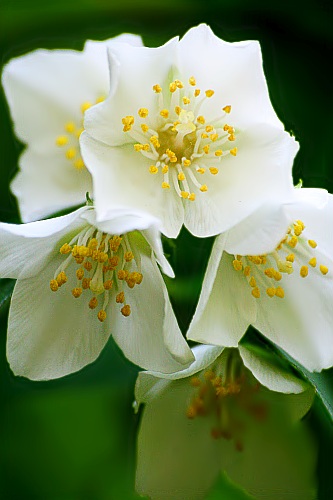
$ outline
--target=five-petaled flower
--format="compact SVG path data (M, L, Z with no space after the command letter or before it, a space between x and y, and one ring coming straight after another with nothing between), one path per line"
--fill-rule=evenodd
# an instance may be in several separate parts
M163 375L152 372L141 372L136 383L136 407L141 403L145 403L138 436L136 488L140 494L148 495L152 500L183 499L199 500L204 499L216 480L222 472L258 499L280 500L286 498L314 500L315 496L314 466L315 452L311 439L303 423L299 421L310 408L314 394L314 390L290 372L274 357L260 347L252 348L240 346L239 350L209 346L196 346L193 351L197 360L188 368L175 374Z
M124 44L113 45L108 51L111 75L110 94L105 101L88 110L85 115L85 131L79 139L84 160L93 177L95 206L99 220L107 219L110 209L122 207L130 207L147 211L162 220L162 232L169 237L176 237L184 223L188 230L196 236L205 237L223 232L248 216L268 200L286 201L293 197L291 169L298 145L290 135L285 132L271 105L263 72L260 48L258 42L227 43L216 37L205 24L191 30L179 41L176 37L159 48L136 47Z
M167 372L178 370L192 362L193 356L178 327L161 274L156 263L158 261L166 273L172 276L172 271L163 254L160 238L156 223L151 217L140 214L117 213L112 219L101 224L97 223L93 207L84 207L70 214L53 219L20 225L0 224L1 247L0 277L17 278L9 314L7 349L7 357L14 373L36 380L57 378L78 370L97 358L111 334L128 359L144 368Z

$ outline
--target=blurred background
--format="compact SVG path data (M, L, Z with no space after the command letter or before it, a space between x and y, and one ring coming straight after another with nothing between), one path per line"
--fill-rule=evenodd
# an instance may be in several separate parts
M333 193L332 139L333 135L332 82L329 76L332 64L333 30L333 3L329 0L267 2L256 0L159 0L121 0L56 0L52 2L41 0L0 0L0 67L12 58L38 48L68 48L80 50L87 38L101 40L126 32L142 35L145 45L159 46L175 35L183 35L190 27L202 22L208 23L219 37L231 42L249 39L259 40L262 48L265 72L273 105L284 126L295 135L301 146L294 165L295 184L301 179L305 187L323 187ZM38 383L13 376L5 359L5 341L8 304L4 304L0 317L0 405L0 498L30 500L128 500L139 498L134 492L135 434L140 419L132 413L133 390L137 369L128 363L111 340L97 361L80 372L57 381ZM165 242L165 248L178 278L167 283L177 317L184 333L193 314L212 240L198 240L183 231L176 243L171 241ZM10 194L8 186L16 171L17 159L23 147L13 134L5 98L0 88L0 221L19 222L15 200ZM333 441L332 425L321 402L319 398L307 419L319 443L319 499L333 498L333 486L330 470ZM248 497L221 478L209 498L244 499ZM328 371L316 379L332 402L333 373Z

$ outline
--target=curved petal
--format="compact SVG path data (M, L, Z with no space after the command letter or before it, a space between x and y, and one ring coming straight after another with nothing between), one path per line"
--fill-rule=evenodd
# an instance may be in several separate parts
M223 346L236 347L250 324L255 321L257 311L255 301L248 292L246 280L235 271L232 264L232 257L224 252L221 257L224 245L225 235L220 235L214 244L203 283L198 305L187 334L187 338L199 342Z
M206 89L213 89L216 94L213 99L207 101L202 109L205 115L214 117L219 114L222 106L232 105L231 119L237 127L244 128L250 125L255 121L262 121L280 128L282 125L272 107L269 96L263 69L260 47L258 41L246 41L235 43L228 43L216 37L207 25L202 24L187 32L178 44L178 69L183 78L187 78L193 75L196 77L199 88Z
M113 327L112 333L116 342L130 361L146 369L162 372L173 372L181 369L193 361L193 355L181 333L170 305L165 285L157 265L151 255L141 254L141 260L143 279L142 283L136 286L126 294L132 311L129 317L123 317L113 301L111 314Z
M89 309L88 304L84 297L77 299L73 298L69 289L66 285L55 293L50 290L49 283L53 276L56 269L63 261L62 256L51 256L36 276L21 279L17 282L12 299L9 316L7 346L7 357L10 365L15 375L21 375L33 380L45 380L57 378L79 370L96 359L105 345L109 337L111 329L109 324L99 322L94 313ZM66 271L69 279L76 281L74 270L70 266Z
M61 217L48 220L34 222L26 224L12 224L0 223L1 247L0 272L1 278L30 278L37 274L46 264L49 258L57 256L61 240L74 231L78 231L88 223L80 217L88 208L84 207L72 213Z
M53 155L51 155L46 159L45 154L31 150L29 147L20 157L19 164L21 169L15 177L11 184L11 190L18 199L21 217L23 222L28 222L37 220L46 216L49 216L63 209L85 203L86 197L86 192L92 192L92 183L90 174L86 168L78 170L72 164L59 149L55 150Z
M138 436L137 457L136 488L139 494L147 495L153 500L167 500L171 499L180 500L187 498L195 500L204 499L217 476L219 471L219 454L220 444L210 436L211 420L207 418L198 418L190 421L186 416L186 410L193 389L187 379L169 383L168 387L155 398L147 404L144 410Z

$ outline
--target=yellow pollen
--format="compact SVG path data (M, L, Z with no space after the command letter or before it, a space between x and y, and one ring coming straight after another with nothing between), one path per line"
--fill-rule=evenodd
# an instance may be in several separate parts
M195 199L195 193L190 193L188 198L190 201L194 201Z
M182 172L181 171L178 175L178 180L181 181L185 180L185 174Z
M308 262L310 266L315 267L316 267L317 261L315 257L311 258Z
M190 194L186 191L181 191L181 193L180 193L182 198L187 199L188 199L189 195Z
M220 150L216 150L214 154L215 154L215 156L219 157L223 155L223 151L219 149Z
M256 281L254 277L252 276L249 281L249 285L252 287L256 287Z
M134 143L134 147L133 145L135 151L139 151L143 150L143 145L139 143L135 144Z
M162 87L159 85L157 84L152 87L154 92L157 93L161 93L162 91Z
M93 105L89 102L87 101L81 104L81 112L83 113Z
M282 287L277 287L276 290L275 295L280 298L284 298L284 291Z
M242 270L243 266L241 261L235 259L234 261L233 259L233 266L236 271L238 271Z
M208 143L207 145L203 147L203 150L205 154L209 154L210 149L210 145Z
M173 93L177 90L177 86L175 82L171 82L173 83L170 83L169 87L169 91L172 93Z
M72 248L68 243L66 243L59 249L61 250L59 250L61 254L67 254L71 252Z
M308 267L305 265L303 265L300 270L300 276L304 278L308 275Z
M143 132L146 133L149 129L148 125L145 124L141 124L140 126Z
M214 128L213 126L209 125L208 124L205 128L206 132L212 132Z
M205 125L205 120L204 116L201 115L197 117L197 122L203 125L204 123Z
M81 296L82 292L83 291L81 287L77 287L73 289L72 290L72 294L75 298L79 298Z
M121 292L117 294L116 298L116 302L119 303L124 303L125 299L124 292Z
M109 290L111 289L113 285L113 281L112 280L108 280L106 281L105 281L103 285L105 290Z
M138 111L138 115L142 118L146 118L148 115L148 109L146 108L140 108Z
M86 270L89 271L92 269L92 263L88 261L86 261L83 265Z
M204 378L209 381L209 380L213 380L215 377L216 376L214 371L212 370L207 370L204 374Z
M126 304L128 305L124 305L121 309L121 313L122 313L124 317L128 317L129 316L131 312L130 305Z
M183 164L186 168L187 167L191 165L191 161L189 159L185 159L183 162Z
M98 318L100 322L104 322L106 318L106 314L105 309L104 311L103 309L99 311L97 315Z
M192 75L189 79L189 83L191 86L195 86L196 85L196 81L194 77Z
M176 84L177 88L182 88L184 87L183 83L179 80L175 80L174 83Z
M184 96L182 99L182 100L185 106L186 105L190 103L190 99L189 98Z
M329 270L327 266L323 265L320 265L320 270L323 275L326 275L327 274Z
M269 297L271 297L275 296L276 292L276 289L274 287L270 287L266 289L266 292Z
M175 112L177 115L181 115L180 114L182 110L180 106L175 106ZM181 122L175 122L175 125L179 124Z
M81 170L85 165L82 159L83 158L80 158L74 161L74 165L76 169Z
M57 282L59 286L61 286L65 283L67 282L67 277L65 272L63 271L59 273L56 279Z
M214 94L214 90L206 90L205 93L208 98L212 97Z
M126 278L128 274L128 272L122 269L120 271L119 269L117 276L118 274L118 279L121 280L127 279Z
M250 274L250 266L245 266L244 270L244 274L247 278Z
M69 122L65 124L65 131L69 133L73 133L75 130L75 124L73 122Z
M59 286L57 280L54 279L50 281L50 289L55 292L56 291L58 290Z
M155 148L159 148L160 146L160 144L158 140L158 136L154 135L150 137L150 141L154 146Z
M196 408L192 405L187 408L186 415L188 419L193 419L197 416L197 412Z
M286 261L293 263L295 259L295 255L292 253L291 253L286 257Z
M194 92L194 96L197 97L200 95L201 91L200 89L196 89Z
M236 156L237 154L237 147L236 147L232 149L231 148L230 153L231 155Z
M203 184L202 186L201 184L200 191L203 192L207 192L208 190L208 189L207 185Z
M162 182L162 188L165 189L169 189L170 188L170 184L166 182Z
M162 168L162 173L165 174L168 172L169 168L167 165L164 165Z
M217 141L218 137L218 134L215 133L210 135L210 140L214 142Z
M253 288L252 293L251 291L252 296L256 298L260 298L260 291L258 287L254 287L256 288Z
M56 145L59 146L63 146L67 144L68 142L68 137L64 136L58 136L56 139Z
M165 118L168 118L169 114L169 111L167 109L163 109L160 111L160 115Z
M98 104L105 101L105 97L106 96L102 95L100 96L96 99L95 103Z
M293 236L288 240L287 244L288 242L288 244L291 248L295 248L298 242L298 240L297 236Z
M229 114L231 111L231 107L232 106L228 105L222 108L222 109L224 112Z
M134 256L132 252L130 251L128 252L126 252L124 256L125 261L128 262L132 261L134 258Z
M82 279L84 276L84 269L80 268L78 270L77 268L76 275L78 279L78 280L82 280Z
M234 134L230 134L228 138L229 141L235 141L236 139L236 138Z
M94 297L89 301L89 308L91 309L95 309L97 307L98 303L97 299L98 298Z
M317 247L317 245L316 241L312 240L308 240L308 243L310 247L315 248Z
M210 167L209 170L212 175L214 175L218 174L219 171L218 168L214 167Z
M302 226L301 226L297 224L294 227L294 233L296 236L300 236L302 232L303 231Z
M82 281L82 287L85 291L86 290L90 288L91 278L83 278Z
M193 376L192 378L191 376L190 382L191 386L195 387L199 387L201 385L201 381L199 377L195 376Z
M158 172L158 167L154 165L151 165L149 169L149 172L152 174L157 174Z

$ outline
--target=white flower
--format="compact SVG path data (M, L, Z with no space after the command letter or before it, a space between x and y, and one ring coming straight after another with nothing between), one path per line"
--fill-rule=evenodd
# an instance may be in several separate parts
M224 471L232 481L244 488L257 499L268 500L292 499L297 500L315 500L314 483L315 449L304 425L299 421L312 405L314 391L290 373L275 359L271 359L268 353L260 348L252 349L241 347L237 350L208 346L194 347L196 360L189 368L175 374L163 375L152 372L140 372L136 386L136 405L146 403L143 413L138 437L136 489L153 500L204 499L217 478Z
M323 190L311 189L296 189L297 202L281 208L285 215L275 218L282 220L285 216L289 221L289 229L277 247L273 222L271 231L271 217L265 210L253 220L248 219L246 230L240 224L235 230L218 237L214 245L205 276L197 308L188 332L188 338L199 342L227 346L236 346L250 324L308 369L318 371L333 365L333 256L333 197ZM270 236L276 248L265 254L255 254L262 242L267 251Z
M133 362L143 367L165 372L177 370L193 361L192 353L182 336L173 313L164 282L156 263L156 258L166 273L172 276L172 270L163 255L160 239L153 219L137 213L132 216L125 213L115 214L112 220L96 225L94 208L84 207L68 215L53 219L20 225L0 224L0 246L1 250L0 277L17 278L9 314L7 356L14 374L37 380L57 378L80 369L97 358L111 334L126 356Z
M56 212L85 202L85 193L91 190L91 177L84 164L80 152L79 137L83 129L83 116L86 109L105 98L109 91L109 80L107 54L107 48L118 42L126 42L135 45L141 45L141 38L133 35L123 35L104 42L87 41L83 51L65 50L38 50L12 60L5 66L2 77L2 82L9 105L16 135L28 146L19 159L20 170L11 184L12 191L17 196L22 220L26 222L44 217Z
M193 235L204 237L223 232L246 217L268 200L277 199L281 202L292 197L291 166L299 145L284 130L271 105L262 66L259 42L227 43L216 37L205 24L191 30L179 41L176 37L160 48L134 47L119 44L109 48L109 59L112 78L109 98L85 114L85 130L80 139L84 160L93 177L95 203L99 221L107 217L113 207L131 207L147 211L163 221L162 232L169 237L176 237L183 223Z

